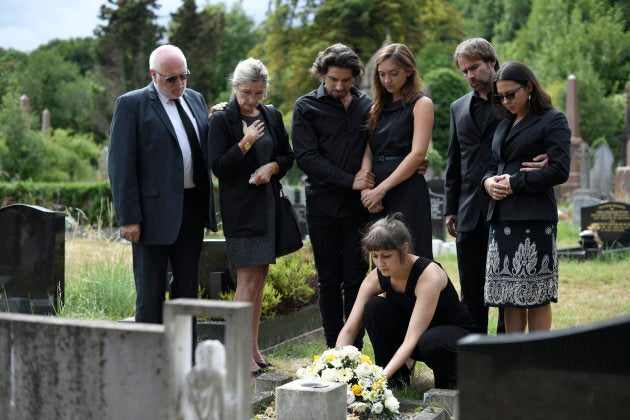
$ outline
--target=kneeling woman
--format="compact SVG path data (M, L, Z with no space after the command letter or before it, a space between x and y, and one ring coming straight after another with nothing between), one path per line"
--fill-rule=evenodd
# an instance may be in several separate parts
M410 234L403 222L400 212L374 222L365 235L362 243L365 255L371 257L375 267L363 281L351 313L336 342L337 347L351 344L364 323L374 349L376 365L383 366L391 387L399 387L410 383L410 370L407 361L411 359L421 361L433 370L436 388L454 388L456 384L456 342L474 330L475 325L468 311L461 303L454 286L441 266L433 261L410 253Z

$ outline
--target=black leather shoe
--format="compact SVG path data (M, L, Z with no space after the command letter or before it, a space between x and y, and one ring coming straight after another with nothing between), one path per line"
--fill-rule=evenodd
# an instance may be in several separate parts
M264 369L261 368L255 371L251 371L251 374L253 378L255 378L259 376L264 373L265 373Z
M257 362L258 365L261 369L266 370L273 368L275 367L270 363L268 362Z

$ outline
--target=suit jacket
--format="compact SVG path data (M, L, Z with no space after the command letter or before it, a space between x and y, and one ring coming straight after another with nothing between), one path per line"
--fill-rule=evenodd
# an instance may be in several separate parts
M498 122L493 116L489 117L484 127L481 131L471 116L471 105L473 98L474 90L451 103L450 111L450 134L445 179L445 200L444 215L458 215L457 231L469 232L474 230L480 220L485 220L489 199L479 188L481 180L491 162L491 147L493 135Z
M219 194L224 236L247 236L264 234L267 230L266 210L268 206L266 188L249 184L250 175L261 166L255 154L256 142L244 156L237 144L244 137L241 114L236 100L232 100L223 112L215 113L211 120L208 137L209 149L209 159L213 172L219 180ZM281 113L272 106L259 104L258 108L262 113L265 123L265 130L269 132L273 140L273 148L271 160L279 164L279 173L273 176L270 181L276 193L279 187L279 181L293 165L294 155L289 142L288 134L284 126Z
M172 124L160 100L155 86L151 83L147 87L126 93L118 98L111 126L111 134L109 146L108 171L116 213L119 225L141 223L141 231L139 244L154 245L166 245L174 243L179 233L183 215L184 179L184 169L182 153ZM187 88L182 96L194 115L199 131L204 159L207 153L207 134L208 130L207 107L202 94ZM211 176L208 169L209 187L207 192L209 199L204 226L217 231Z
M570 143L571 133L565 115L559 111L552 109L539 114L532 112L520 121L516 126L512 127L514 118L502 121L497 128L493 139L492 148L493 165L489 168L482 181L493 175L510 174L510 186L514 193L499 201L490 200L488 211L488 221L495 216L500 220L535 220L558 221L557 208L553 186L564 183L568 179L570 168ZM523 163L545 152L549 158L548 165L536 171L527 173L518 172Z

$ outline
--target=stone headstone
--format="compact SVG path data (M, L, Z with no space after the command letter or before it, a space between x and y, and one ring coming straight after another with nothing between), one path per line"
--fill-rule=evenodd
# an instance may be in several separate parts
M445 201L444 186L444 179L435 178L427 182L429 189L429 193L431 212L432 236L441 240L445 240L446 236L444 217L444 205Z
M604 201L597 197L589 190L576 189L571 193L572 199L572 206L573 226L581 226L581 216L582 214L581 209L584 207L591 206L599 204Z
M596 147L593 153L593 165L590 171L590 186L589 184L590 189L598 191L601 198L606 199L611 198L611 186L613 182L613 173L612 168L614 161L614 156L609 146L605 142Z
M19 312L33 314L54 314L64 300L65 232L64 227L65 218L63 213L53 211L37 206L15 204L0 208L0 277L0 311Z
M346 400L347 386L345 383L331 382L318 382L311 380L299 379L281 386L276 389L276 415L278 420L293 420L298 418L302 420L346 420L347 416L347 409Z
M630 314L621 317L575 328L525 334L510 334L493 336L471 335L459 341L458 364L458 382L460 413L459 420L484 419L536 420L615 419L630 419L630 406L627 401L630 387L630 364L627 359L630 352Z
M202 298L213 299L220 299L220 293L235 289L236 285L236 273L230 269L226 246L224 239L204 239L200 259L200 272L199 279L200 285L203 291Z
M630 204L619 202L605 202L600 204L592 206L582 207L581 212L581 229L595 231L597 235L603 243L604 247L623 246L630 246Z

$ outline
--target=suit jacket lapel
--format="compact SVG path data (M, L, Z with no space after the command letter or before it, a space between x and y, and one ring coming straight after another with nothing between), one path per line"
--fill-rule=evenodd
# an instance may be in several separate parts
M172 123L161 102L155 87L152 82L148 87L149 97L151 105L158 116L165 126L166 126L174 141L177 142L177 138Z

